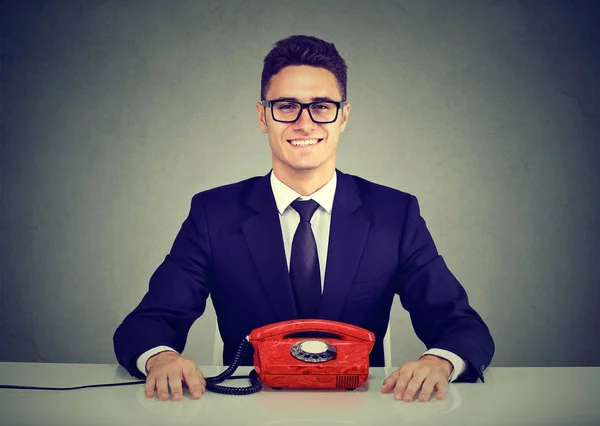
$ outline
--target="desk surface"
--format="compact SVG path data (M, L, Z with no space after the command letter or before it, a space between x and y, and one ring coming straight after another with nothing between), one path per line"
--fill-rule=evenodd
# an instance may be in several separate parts
M486 370L486 383L452 383L447 398L442 401L432 399L427 403L395 401L391 394L380 394L381 381L394 369L372 368L369 383L354 391L338 390L324 391L272 390L267 387L258 393L246 396L232 396L207 393L199 400L193 400L185 390L183 401L176 402L145 398L142 385L96 388L66 391L16 390L0 389L0 424L13 425L156 425L179 424L210 425L346 425L381 425L388 424L435 425L600 425L600 403L597 398L600 381L600 367L538 368L492 368ZM54 387L70 387L101 383L121 383L135 380L118 365L41 363L0 363L0 384ZM223 371L223 367L203 367L205 376L213 376ZM247 380L230 380L226 385L247 386ZM241 367L235 374L248 374L249 367Z

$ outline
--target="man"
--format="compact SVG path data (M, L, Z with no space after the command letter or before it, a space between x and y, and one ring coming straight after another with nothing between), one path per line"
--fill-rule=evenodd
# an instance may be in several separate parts
M336 148L349 119L350 103L346 101L346 66L333 44L309 36L293 36L278 42L265 58L261 84L261 101L256 104L259 124L268 137L272 155L272 170L269 174L196 194L171 250L151 278L148 292L115 332L114 343L117 360L133 376L146 379L146 396L153 397L156 389L161 400L181 400L183 383L197 399L205 390L206 381L194 362L179 355L183 350L190 327L205 310L207 296L211 295L224 345L223 364L229 365L241 340L255 328L283 320L312 317L335 320L367 328L377 336L370 360L372 366L383 366L383 340L395 294L410 314L415 331L428 349L421 358L405 364L383 381L382 392L392 392L397 399L427 401L435 390L437 399L444 399L451 381L481 381L494 353L494 343L486 325L469 304L465 290L446 267L420 215L416 197L336 170ZM249 350L242 365L252 365L252 354Z

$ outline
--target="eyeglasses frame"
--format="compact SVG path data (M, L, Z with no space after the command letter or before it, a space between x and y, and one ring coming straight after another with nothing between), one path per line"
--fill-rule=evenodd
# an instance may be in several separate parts
M292 123L297 121L300 117L304 109L308 109L307 110L312 121L318 124L328 124L337 121L339 115L339 111L347 104L347 101L341 101L325 100L315 101L307 103L303 103L298 101L290 100L277 99L275 100L262 100L261 103L265 108L268 107L271 109L271 115L274 121L278 122L287 123ZM274 111L272 105L276 102L284 102L295 103L300 105L300 109L298 114L295 119L290 121L286 120L279 120L274 117ZM310 108L311 105L320 103L334 103L337 107L335 118L333 120L324 122L322 121L316 121L312 115Z

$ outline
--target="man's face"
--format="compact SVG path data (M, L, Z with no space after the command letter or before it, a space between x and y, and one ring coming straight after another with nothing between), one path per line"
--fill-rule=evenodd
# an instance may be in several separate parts
M340 134L344 131L349 116L350 104L346 104L344 108L340 109L336 122L323 124L313 122L305 108L298 120L292 123L283 123L274 120L269 107L265 107L258 101L257 112L259 121L264 132L268 134L268 139L272 152L273 170L280 170L285 173L294 173L312 171L322 171L327 173L335 171L335 154ZM288 66L272 77L270 86L266 96L266 100L287 99L307 103L319 98L318 100L329 99L335 101L342 101L341 95L334 74L325 69L308 66ZM294 141L304 141L302 145L294 145ZM306 144L311 141L317 140L316 144Z

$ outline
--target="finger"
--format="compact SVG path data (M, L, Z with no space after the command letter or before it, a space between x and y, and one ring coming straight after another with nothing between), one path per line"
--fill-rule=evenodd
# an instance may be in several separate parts
M415 373L413 369L407 369L402 371L398 378L398 379L395 385L394 392L394 399L402 399L404 395L406 389L409 384Z
M183 369L181 377L184 382L184 385L189 388L188 383L188 379L195 377L200 385L205 388L206 386L206 380L199 368L196 366L192 366L194 367L190 367Z
M183 378L185 381L188 388L194 399L199 399L205 391L206 383L204 378L201 372L196 368L184 370L183 374Z
M182 387L181 374L175 373L176 374L171 373L168 377L169 385L171 392L173 401L181 401L183 392Z
M153 398L154 396L154 392L156 384L156 379L155 381L154 376L148 376L146 380L145 387L145 393L147 398Z
M441 400L445 399L449 389L449 382L446 380L441 380L436 386L435 388L436 392L436 398L437 400Z
M412 377L405 390L401 396L402 400L406 402L412 402L416 392L420 389L423 382L426 376L421 372L415 372Z
M423 382L421 389L419 393L418 399L420 402L424 402L428 401L435 386L440 380L440 377L437 375L429 375Z
M386 378L383 382L381 392L383 393L387 393L391 391L394 387L396 384L397 379L400 373L400 370L396 370Z
M168 387L168 381L167 376L166 374L162 374L156 378L156 387L158 394L159 399L163 401L168 400L169 396Z

